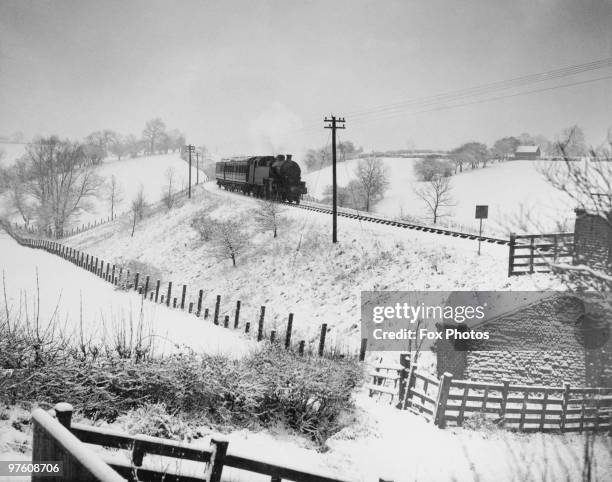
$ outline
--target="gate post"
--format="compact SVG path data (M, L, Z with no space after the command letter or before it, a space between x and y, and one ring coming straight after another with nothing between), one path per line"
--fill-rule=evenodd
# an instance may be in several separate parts
M516 234L514 233L510 233L509 248L509 252L508 273L508 277L511 277L513 275L514 259L515 252L516 238Z
M434 424L440 428L444 428L446 424L445 414L451 382L453 377L451 373L445 372L440 379L439 389L433 418Z
M411 364L410 359L410 353L404 353L399 355L399 363L403 368L399 371L399 375L398 402L395 408L402 409L403 407L403 402L406 395L406 382L408 373L407 372L410 368Z

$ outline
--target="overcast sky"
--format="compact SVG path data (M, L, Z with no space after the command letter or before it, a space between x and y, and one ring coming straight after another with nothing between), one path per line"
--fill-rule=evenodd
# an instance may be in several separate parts
M476 140L491 143L499 137L527 132L553 137L564 127L576 123L582 126L590 143L601 143L612 123L612 78L521 96L422 113L412 107L390 117L376 113L359 117L353 113L362 110L612 57L612 0L542 0L264 1L166 1L0 0L0 135L22 130L28 137L38 133L80 138L95 130L109 127L123 133L141 134L145 121L155 116L186 133L188 140L224 154L292 150L326 144L330 132L323 129L323 116L332 113L346 116L347 128L340 136L368 148L451 148L465 141ZM489 97L612 76L612 67L496 94Z

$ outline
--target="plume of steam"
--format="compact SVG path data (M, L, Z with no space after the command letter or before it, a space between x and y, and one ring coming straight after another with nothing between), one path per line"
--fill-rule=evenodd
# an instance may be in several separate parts
M254 154L263 155L273 155L292 152L297 149L299 134L298 130L302 128L302 123L299 117L288 109L285 105L277 101L275 101L256 118L250 122L249 129L249 136Z

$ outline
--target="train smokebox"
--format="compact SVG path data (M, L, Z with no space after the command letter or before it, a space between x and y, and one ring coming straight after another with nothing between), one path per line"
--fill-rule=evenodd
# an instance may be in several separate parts
M277 155L276 158L277 161L283 161L285 160L285 156L283 155Z

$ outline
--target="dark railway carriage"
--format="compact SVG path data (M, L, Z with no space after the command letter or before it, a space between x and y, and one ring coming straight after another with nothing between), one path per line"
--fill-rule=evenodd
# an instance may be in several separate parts
M280 200L299 203L302 195L307 193L305 182L301 181L301 170L298 164L291 159L292 155L260 156L237 160L232 160L217 162L215 174L218 185L228 190L239 191L243 193L263 198Z

